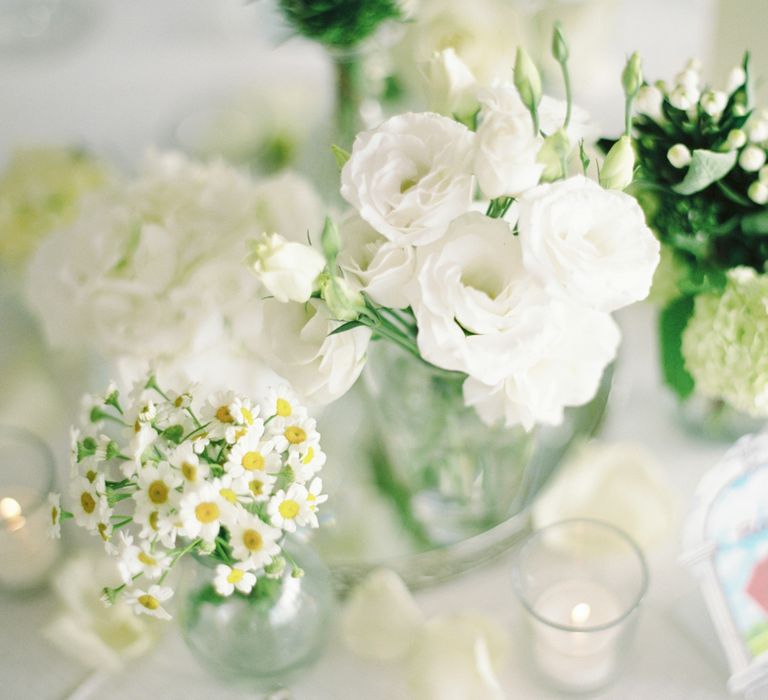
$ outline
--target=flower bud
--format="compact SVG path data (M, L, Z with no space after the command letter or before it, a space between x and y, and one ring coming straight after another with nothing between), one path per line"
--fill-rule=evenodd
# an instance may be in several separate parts
M607 189L624 190L633 180L635 157L631 137L623 134L609 150L599 174L600 185Z
M752 182L748 189L748 197L754 202L761 205L768 203L768 186L759 180Z
M698 91L699 89L701 77L698 71L691 68L687 68L675 77L675 82L677 86L685 88L688 91Z
M468 120L476 111L479 105L477 95L478 84L472 72L458 56L453 48L447 48L434 54L431 60L421 68L426 82L428 105L432 111L448 116L454 116L463 121Z
M643 80L641 66L641 60L638 52L634 52L628 60L622 74L622 85L626 95L633 98L637 93L642 84Z
M305 574L304 570L298 566L294 565L292 569L291 574L292 578L298 579L302 578Z
M556 61L562 64L568 61L569 55L568 47L560 27L559 23L556 23L553 30L552 43L552 54Z
M768 185L768 166L763 166L758 173L758 177L760 181L764 184Z
M734 150L742 148L747 143L747 137L745 132L740 129L732 129L729 133L724 146L729 150Z
M349 321L356 320L365 308L365 301L361 292L353 288L344 278L337 276L324 276L320 283L320 292L330 311L333 318L343 321Z
M265 288L280 302L294 301L303 303L309 300L315 288L318 277L326 265L324 256L306 244L288 241L278 234L264 234L260 240L250 243L251 251L248 262Z
M684 144L678 143L670 148L667 153L668 161L676 168L680 169L688 166L691 161L691 152Z
M564 165L571 152L571 143L569 138L565 129L561 128L546 138L537 155L536 161L545 166L544 170L541 176L542 182L550 182L565 177L566 174Z
M699 94L697 89L691 90L682 86L678 86L669 94L669 101L675 108L686 111L695 105L699 98Z
M748 172L755 172L759 170L765 165L766 159L766 154L763 148L758 146L750 145L745 148L741 153L739 157L739 164L742 169Z
M728 76L726 89L728 93L732 93L744 84L747 78L744 68L740 66L735 66L730 72Z
M707 91L702 97L700 102L703 110L711 117L715 118L719 118L726 106L727 102L727 98L726 94L720 91Z
M657 121L661 119L663 115L662 110L663 95L661 90L657 86L643 85L638 91L635 101L635 108L638 113L645 114Z
M537 68L528 53L522 47L518 47L517 50L514 71L514 83L520 95L522 101L529 111L533 111L537 108L542 96L542 92L541 79Z
M286 565L286 561L284 557L278 555L273 557L272 561L264 567L264 572L267 577L273 579L279 578L283 575Z
M768 140L768 121L757 119L758 120L751 121L747 129L749 138L753 143L760 143Z
M341 247L341 238L337 226L330 217L326 217L321 237L321 246L326 260L331 263L335 260Z

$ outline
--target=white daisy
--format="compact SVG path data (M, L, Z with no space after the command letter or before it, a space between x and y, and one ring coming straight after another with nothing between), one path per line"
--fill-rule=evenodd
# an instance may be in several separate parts
M309 447L318 443L320 436L316 429L316 423L315 419L307 417L300 419L293 417L284 421L284 426L280 433L275 434L273 433L277 451L282 453L287 450L291 453L305 454Z
M240 561L247 562L254 568L261 568L270 562L273 556L281 552L277 540L282 534L280 530L265 523L256 515L243 511L235 522L230 527L230 545L232 549L233 556Z
M174 591L169 587L153 585L146 591L136 588L131 588L126 591L124 600L128 605L132 606L135 613L148 615L159 619L166 620L172 619L170 614L162 607L162 603L172 597Z
M294 483L285 491L281 490L271 498L267 508L272 524L289 532L295 532L297 525L304 526L309 522L311 512L309 506L307 489L302 485Z
M249 472L240 478L246 485L250 499L256 502L262 502L268 500L272 493L272 489L277 479L275 475L269 474L265 472Z
M249 569L250 565L246 563L239 563L232 567L222 564L216 566L216 573L214 579L214 588L219 595L226 597L232 595L235 589L244 594L249 594L256 582L256 576Z
M50 517L47 530L49 538L58 539L61 537L61 495L57 493L50 493L48 496L49 511Z
M80 430L71 426L69 436L70 434L70 478L75 478L79 474L78 451L78 445L80 438Z
M231 448L224 468L230 476L236 477L257 472L261 472L273 474L278 472L282 466L281 456L275 451L275 441L261 441L261 431L252 431L247 434L235 444Z
M156 464L149 463L138 471L138 483L139 489L132 495L138 506L146 506L150 505L161 512L167 512L177 504L179 497L176 488L182 484L182 477L180 473L172 468L168 462L160 462Z
M326 454L322 451L318 442L307 445L303 452L297 451L289 453L288 464L292 469L294 473L295 480L300 483L304 483L310 480L325 464L327 459Z
M271 419L270 423L284 419L294 418L300 420L306 417L307 413L306 409L300 404L294 392L286 384L276 388L269 388L266 399L262 406L262 415L267 419Z
M218 534L221 524L233 521L234 508L220 493L215 484L205 482L197 488L185 492L179 506L179 515L182 522L181 534L190 538L200 537L207 542L213 542Z
M211 438L207 432L199 432L190 438L193 448L194 452L199 455L203 453L210 443Z
M162 513L150 504L136 507L133 517L134 522L142 528L139 534L140 538L153 542L158 541L166 548L171 549L175 547L177 537L183 529L183 522L178 512Z
M328 496L322 493L322 481L319 477L315 477L310 484L308 491L307 500L310 512L308 518L309 525L314 528L318 528L319 524L317 516L317 509L319 505L327 501Z
M191 442L185 441L178 446L169 456L169 461L172 466L179 470L185 482L192 484L196 484L207 479L209 472L209 467L207 463L201 461L195 450L195 445Z
M117 566L121 577L124 583L130 584L136 575L143 574L152 579L158 579L169 567L172 558L166 553L160 550L153 550L150 542L142 540L138 546L134 544L131 536L121 532L120 537L119 560Z
M234 392L229 391L227 392L220 392L215 394L209 398L207 404L202 408L201 415L201 419L207 426L206 428L209 438L215 440L224 439L228 428L237 425L236 418L232 411L232 405L236 397Z
M90 481L84 477L78 477L73 480L70 491L74 502L73 515L78 525L88 530L95 531L98 525L109 511L106 495L105 477L102 473Z

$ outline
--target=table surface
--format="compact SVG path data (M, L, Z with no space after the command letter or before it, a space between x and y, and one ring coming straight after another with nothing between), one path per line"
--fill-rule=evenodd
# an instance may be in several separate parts
M261 9L228 1L217 4L200 0L137 0L127 3L103 1L91 30L75 44L35 55L0 54L0 82L4 105L0 139L0 164L16 144L82 142L120 160L133 163L138 152L150 143L166 144L170 126L188 110L207 99L264 79L277 69L315 71L318 85L329 88L329 72L316 48L293 40L273 50L261 27ZM666 548L649 553L652 583L638 631L636 646L627 670L615 684L596 696L608 700L706 700L726 697L727 670L692 578L677 562L680 541L674 536ZM648 307L635 307L622 316L625 337L610 414L602 436L606 440L632 440L646 445L664 465L684 504L703 473L724 453L726 445L695 441L677 425L673 400L662 390L655 359L654 312ZM90 673L46 643L39 630L55 611L57 602L46 592L31 599L0 597L0 696L11 700L68 698ZM715 2L696 0L636 3L617 0L620 19L610 56L615 63L636 45L644 51L655 74L671 73L690 54L706 57L716 13ZM222 700L251 697L220 685L200 670L172 626L154 653L131 664L119 675L71 697L120 700L145 696L192 700L215 697ZM520 650L520 613L512 598L506 557L457 580L417 594L419 603L428 615L472 608L489 613L508 625L516 645L502 681L511 698L553 698L530 677ZM408 697L402 673L394 666L361 661L334 643L324 659L292 689L296 698L329 699L365 697L372 700ZM602 125L616 125L619 115L610 114Z

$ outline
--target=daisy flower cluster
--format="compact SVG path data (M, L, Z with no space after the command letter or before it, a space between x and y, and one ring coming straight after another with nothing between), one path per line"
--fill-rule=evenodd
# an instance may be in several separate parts
M164 605L174 591L163 583L172 567L187 553L212 559L216 566L214 588L219 595L250 594L260 578L279 578L289 569L282 547L285 536L300 529L318 527L318 508L326 499L318 473L326 461L315 422L287 387L269 391L261 404L233 392L215 394L200 405L193 395L194 387L177 392L165 392L151 375L147 382L137 385L124 400L112 385L104 396L87 399L88 434L72 429L70 511L62 510L60 494L50 494L51 535L59 537L61 519L73 518L77 524L103 540L108 554L114 559L123 584L104 590L105 601L112 603L120 596L138 612L166 620L171 618ZM303 572L292 563L291 575L300 576Z

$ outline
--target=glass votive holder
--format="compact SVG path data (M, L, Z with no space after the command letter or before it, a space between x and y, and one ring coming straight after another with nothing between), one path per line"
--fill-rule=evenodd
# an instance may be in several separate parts
M47 498L49 492L54 488L55 476L54 459L46 445L32 433L20 428L0 425L0 588L14 592L28 591L39 587L46 583L48 576L60 553L60 542L49 538L48 529L51 518L51 510Z
M620 672L631 648L640 606L648 587L649 576L646 562L641 550L627 534L612 525L589 519L572 519L550 525L532 533L516 552L513 570L513 587L525 611L529 629L527 644L533 666L545 682L561 692L589 693L608 685Z

